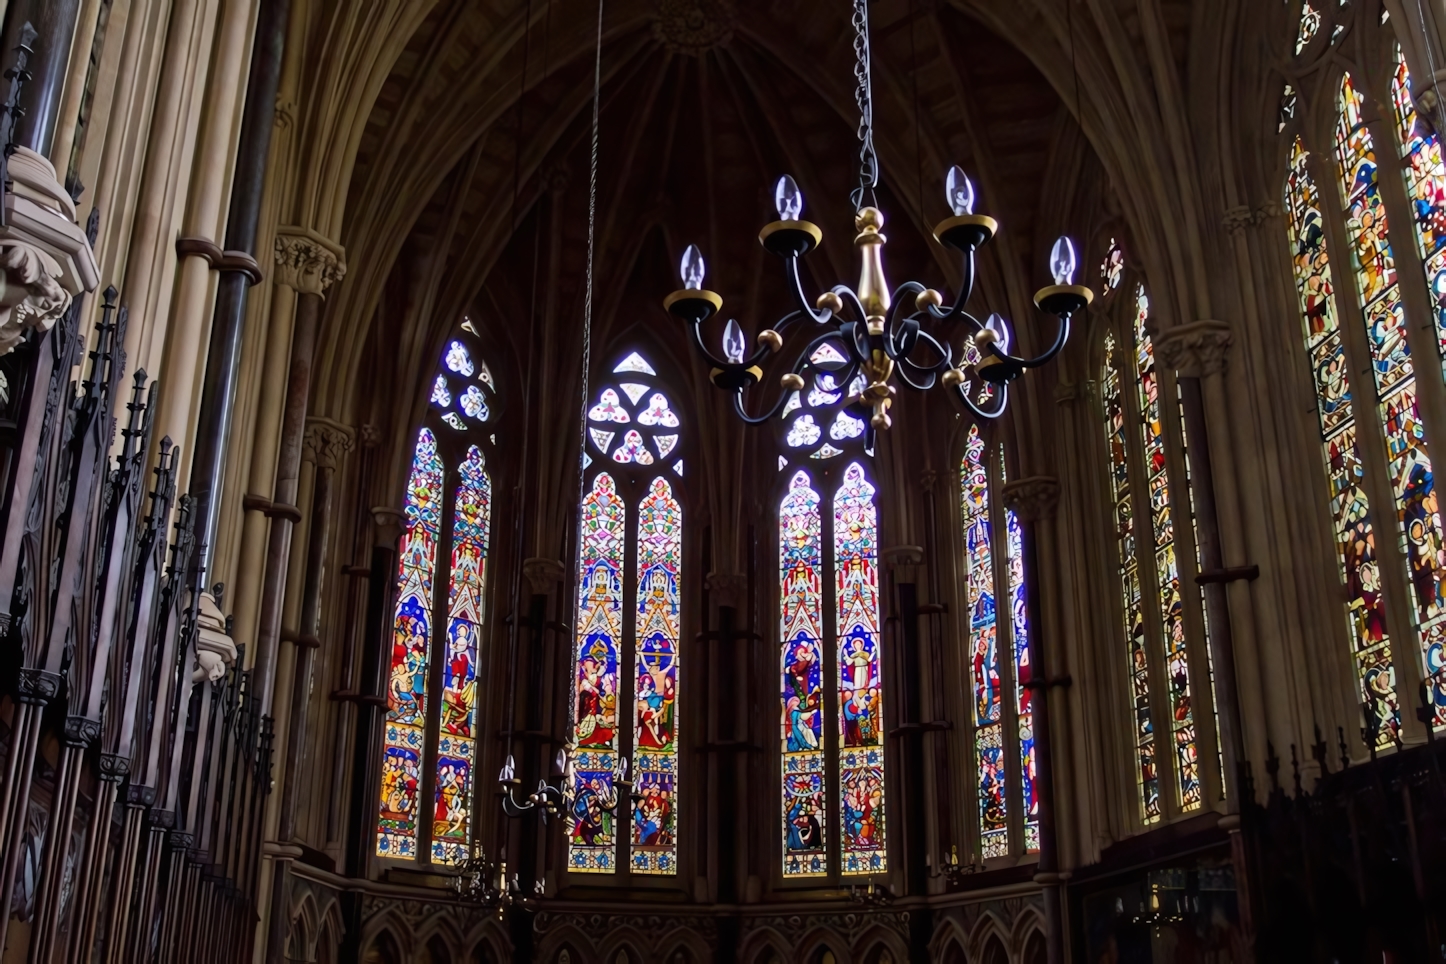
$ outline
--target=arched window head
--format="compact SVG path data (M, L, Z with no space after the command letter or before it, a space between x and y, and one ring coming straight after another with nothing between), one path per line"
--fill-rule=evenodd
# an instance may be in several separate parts
M496 444L497 385L479 350L476 326L465 318L442 346L436 370L427 385L424 424L416 436L405 506L406 528L401 545L390 662L376 853L380 857L416 859L425 853L433 863L458 863L471 853L476 764L478 657L486 626L487 563L493 495L486 454ZM429 690L433 661L442 661L442 689L437 699ZM438 583L445 583L446 594L436 592Z
M1123 279L1125 263L1122 247L1115 239L1111 238L1101 265L1100 274L1102 288L1106 298L1118 289Z
M622 862L633 874L672 875L677 873L679 754L678 698L683 584L682 423L650 362L634 351L615 366L611 376L589 401L585 483L579 515L577 625L574 656L573 740L576 747L571 766L575 803L569 816L568 869L583 873L614 873ZM631 795L620 788L619 778L632 780Z

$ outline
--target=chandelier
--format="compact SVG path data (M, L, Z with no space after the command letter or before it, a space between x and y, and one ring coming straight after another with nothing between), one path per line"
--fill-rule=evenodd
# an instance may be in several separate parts
M781 413L793 393L803 390L810 380L825 393L847 392L845 408L868 418L866 447L872 451L877 431L891 427L889 410L896 395L895 378L913 390L925 391L940 385L953 392L976 417L994 420L1006 411L1009 384L1027 370L1044 365L1058 354L1069 338L1071 319L1094 299L1091 289L1073 283L1079 259L1068 236L1056 240L1049 264L1054 283L1035 294L1035 306L1057 319L1054 338L1044 354L1027 358L1009 353L1014 338L1007 320L995 313L982 322L965 310L975 284L977 252L997 234L998 222L975 211L975 188L961 167L953 166L946 176L946 198L953 215L934 228L933 238L962 256L961 280L956 301L946 306L942 293L911 280L890 291L884 272L884 216L873 198L880 176L873 144L870 53L866 0L853 0L860 151L860 186L852 192L860 273L856 289L839 283L810 303L800 279L799 261L822 242L822 229L802 218L804 196L791 176L780 177L773 192L778 220L763 226L758 239L766 250L783 259L786 282L796 306L759 334L751 351L738 321L729 319L723 331L720 358L705 345L700 326L723 308L721 296L704 288L705 261L696 245L688 245L679 264L683 287L664 298L664 309L688 325L696 351L710 364L713 384L733 394L734 412L747 424L760 424ZM743 398L745 391L763 381L762 362L783 348L785 332L800 322L814 326L780 385L784 391L770 409L751 415Z

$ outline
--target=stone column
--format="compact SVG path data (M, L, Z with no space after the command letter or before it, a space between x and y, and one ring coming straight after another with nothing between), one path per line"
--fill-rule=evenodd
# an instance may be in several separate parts
M41 155L49 156L59 117L59 110L80 4L79 0L11 0L5 16L2 62L6 70L13 64L15 48L22 42L22 35L27 25L34 29L35 37L29 44L33 51L27 65L33 79L24 86L21 104L27 112L15 123L14 142Z
M298 648L289 705L286 749L282 760L280 818L277 843L284 847L292 846L296 831L302 763L306 750L309 694L316 650L320 647L319 630L320 600L329 528L334 476L342 456L353 447L355 431L328 419L310 418L305 425L304 443L306 458L316 465L311 518L308 535L299 632L295 642ZM290 859L278 850L275 866L266 955L267 964L283 964L288 921Z
M1033 716L1036 762L1036 786L1039 798L1040 851L1034 879L1043 889L1046 924L1046 940L1049 964L1062 964L1066 960L1062 892L1067 875L1060 873L1054 787L1054 758L1050 727L1052 679L1043 641L1053 630L1052 620L1041 620L1042 611L1057 608L1046 604L1042 588L1041 557L1053 558L1056 541L1053 525L1060 492L1057 478L1038 476L1018 480L1004 486L1000 493L1002 503L1017 515L1022 529L1026 596L1033 623L1028 642L1031 676L1027 686L1033 691Z
M339 247L306 228L280 228L275 241L276 281L297 293L295 321L290 340L290 365L281 412L274 487L271 498L248 497L246 509L271 519L261 583L254 680L263 714L271 714L292 527L302 517L296 501L310 384L323 296L330 284L344 277L346 269ZM248 542L243 542L243 559L249 554ZM268 347L268 356L274 359L280 354ZM255 533L256 527L248 527L248 535ZM264 450L258 438L257 452ZM274 412L274 392L270 405Z

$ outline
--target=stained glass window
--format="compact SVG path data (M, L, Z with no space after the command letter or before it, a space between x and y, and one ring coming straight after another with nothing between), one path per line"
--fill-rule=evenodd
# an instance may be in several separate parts
M1414 368L1406 338L1406 325L1383 202L1380 196L1372 136L1361 116L1363 101L1348 73L1342 80L1336 136L1337 157L1346 198L1346 220L1370 350L1380 418L1386 442L1388 462L1403 552L1409 564L1408 583L1425 663L1432 671L1440 667L1446 636L1446 566L1443 562L1443 538L1432 467L1417 404ZM1437 720L1446 721L1446 713L1438 707Z
M475 726L477 697L476 664L482 625L491 504L491 484L480 447L472 445L459 467L460 482L456 488L450 574L449 605L434 796L433 860L454 863L469 856L471 803L475 763Z
M1400 45L1396 45L1392 99L1408 194L1413 210L1417 242L1433 304L1438 347L1446 372L1446 166L1438 136L1417 120L1411 89L1411 77ZM1442 543L1439 510L1423 441L1409 468L1396 466L1404 458L1393 449L1393 475L1400 493L1403 479L1410 488L1405 527L1416 617L1427 677L1431 682L1435 724L1446 723L1446 605L1443 601ZM1398 421L1415 420L1415 399L1398 408ZM1419 419L1413 429L1419 434Z
M1166 675L1168 687L1177 804L1184 813L1199 807L1202 802L1191 691L1189 659L1186 644L1185 617L1177 557L1161 408L1159 379L1156 371L1152 340L1145 327L1149 316L1149 301L1143 285L1137 289L1134 332L1139 413L1148 490L1156 581L1162 621Z
M432 620L433 586L441 511L443 467L432 431L422 428L415 447L405 506L406 528L400 551L398 599L393 623L392 654L388 679L388 711L385 723L377 851L379 856L413 858L417 856L419 810L427 705L427 682Z
M792 478L779 510L780 546L780 604L782 745L783 867L784 876L815 876L827 873L827 806L825 796L825 761L823 737L823 661L822 530L820 500L807 473L799 470Z
M1108 333L1105 344L1105 361L1101 378L1101 392L1105 411L1113 511L1121 563L1120 575L1128 654L1128 667L1137 785L1142 818L1146 825L1159 820L1162 814L1156 763L1150 679L1150 660L1143 605L1129 457L1129 424L1113 333Z
M1305 0L1300 19L1294 53L1299 54L1306 47L1319 31L1322 25L1322 16L1321 12L1313 8L1309 0Z
M682 562L682 511L668 481L656 477L639 506L636 555L637 627L635 634L635 801L633 807L632 868L641 873L676 873L675 805L678 752L678 726L676 707L681 610L680 581Z
M1036 781L1037 773L1032 700L1033 692L1029 685L1033 679L1029 650L1029 624L1024 573L1022 530L1015 512L1006 510L1006 537L1008 557L1010 624L1014 654L1016 728L1020 745L1021 803L1025 839L1024 850L1035 853L1039 848L1039 805Z
M874 485L869 483L859 462L850 463L834 496L834 566L840 748L840 780L843 874L867 874L886 870L884 807L884 745L880 654L880 617L878 587L878 527Z
M382 857L457 863L471 854L476 766L478 663L485 626L485 595L493 490L484 450L495 445L495 436L481 437L482 425L497 408L496 385L476 350L477 327L467 318L439 352L436 373L426 385L428 410L417 438L405 501L406 530L401 543L388 684L388 712L385 724L376 854ZM430 693L431 667L440 665L440 692ZM422 819L419 808L430 797L431 821ZM438 599L439 568L446 585L446 594Z
M580 512L578 608L574 677L573 733L576 750L570 763L574 797L568 817L570 870L585 873L612 873L619 869L619 845L625 845L624 868L639 874L677 874L679 755L678 699L682 605L683 507L665 470L682 475L682 461L663 462L679 447L681 422L666 395L640 377L656 374L644 356L633 351L612 372L629 380L603 386L588 411L590 448L607 457L592 480ZM629 752L632 757L630 794L615 783ZM630 606L635 618L630 639L624 647L624 614ZM629 544L633 568L631 585L623 580ZM631 708L623 711L619 696L631 687ZM639 492L635 513L623 492ZM619 712L626 712L632 726L621 726Z
M1364 486L1364 469L1357 443L1349 369L1341 339L1318 189L1310 171L1308 153L1299 137L1293 144L1285 197L1296 284L1302 312L1305 346L1309 357L1317 399L1317 410L1341 575L1346 589L1348 623L1362 699L1369 704L1382 724L1380 738L1385 746L1399 727L1394 671L1382 597L1373 518Z
M973 692L974 761L977 769L978 787L979 847L982 858L1003 856L1009 853L1007 785L1002 719L1002 705L990 499L986 446L977 426L972 426L968 437L962 468L962 507L967 571L966 588L969 616L969 651Z
M1124 255L1121 246L1112 238L1109 243L1105 257L1101 265L1100 273L1102 286L1106 295L1111 293L1120 286L1123 277L1124 267Z

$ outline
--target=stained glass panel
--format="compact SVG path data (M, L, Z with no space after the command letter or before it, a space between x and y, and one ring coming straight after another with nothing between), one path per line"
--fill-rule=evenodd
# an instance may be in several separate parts
M378 856L412 858L417 857L418 815L422 760L425 744L428 654L430 644L434 578L442 497L443 467L432 432L423 428L418 436L405 504L406 529L399 552L398 587L388 685L388 711L385 723L377 849Z
M974 701L973 726L978 783L979 847L981 858L1004 856L1009 853L1007 781L1003 742L1001 685L998 651L998 634L986 446L977 426L971 426L961 466L961 515L963 520L967 571L966 586L969 615L969 650Z
M1033 678L1029 649L1029 625L1024 575L1022 531L1016 514L1010 509L1006 514L1009 591L1012 639L1014 653L1017 730L1020 743L1022 806L1024 818L1025 851L1036 852L1039 848L1039 816L1036 780L1037 772L1032 705L1033 691L1028 685Z
M1446 372L1446 165L1438 135L1418 121L1411 91L1411 80L1402 49L1397 45L1392 97L1409 199L1412 204L1418 248L1423 261L1433 303L1438 349ZM1421 451L1421 459L1412 454L1394 458L1392 468L1399 495L1407 485L1406 530L1419 635L1437 724L1446 722L1446 647L1440 566L1431 564L1432 558L1441 559L1440 526L1432 520L1438 513L1437 499L1430 481L1430 464ZM1416 426L1414 391L1408 407L1403 399L1398 406Z
M1347 230L1352 240L1378 397L1378 411L1385 437L1402 550L1408 562L1409 588L1425 668L1432 679L1436 723L1446 722L1446 668L1443 664L1443 648L1446 644L1446 555L1431 460L1418 412L1413 366L1406 340L1406 321L1400 300L1385 214L1380 200L1372 136L1361 117L1363 101L1347 74L1342 83L1337 138L1337 153L1343 187L1347 194ZM1375 278L1385 276L1384 288ZM1438 243L1428 235L1427 243Z
M1163 431L1159 379L1155 364L1152 340L1145 327L1150 313L1147 295L1142 285L1137 291L1137 307L1134 327L1137 388L1146 476L1151 514L1154 558L1162 624L1171 719L1171 741L1175 757L1176 799L1183 813L1198 808L1203 801L1199 775L1189 662L1186 646L1183 602L1174 537L1173 517Z
M491 485L480 449L474 444L459 467L460 481L456 491L452 538L448 622L436 771L432 857L436 862L455 863L468 857L471 838L470 819L475 758L476 662L482 625L490 519Z
M599 473L582 501L579 540L579 568L573 718L576 752L571 762L574 800L568 819L569 837L569 868L575 872L612 873L615 869L615 833L613 807L618 797L613 775L618 762L618 718L619 662L622 628L624 537L626 508L611 474Z
M1157 821L1162 815L1155 756L1155 744L1150 693L1149 657L1142 600L1141 579L1137 558L1137 536L1133 510L1128 455L1128 431L1127 416L1113 334L1108 334L1105 343L1106 355L1101 377L1101 389L1106 418L1107 441L1109 446L1111 491L1121 564L1122 603L1128 647L1128 666L1133 716L1138 788L1142 819L1147 824Z
M631 865L633 872L649 874L676 874L676 813L678 762L678 724L676 703L681 625L682 510L668 481L656 477L639 505L636 566L637 602L635 640L634 792Z
M1330 504L1342 579L1346 591L1348 624L1362 698L1382 722L1380 743L1387 746L1399 725L1394 673L1380 585L1373 521L1363 483L1364 473L1358 449L1348 369L1340 337L1318 189L1309 169L1309 155L1299 137L1295 140L1284 194L1296 283L1302 312L1304 337L1316 390L1323 452L1330 489Z
M820 500L806 472L798 471L791 480L789 490L780 504L780 598L783 849L784 876L818 876L827 873L826 840L825 758L823 749L822 612L822 539Z
M842 845L843 874L866 874L886 871L885 837L884 748L881 671L877 509L874 500L875 490L858 462L848 465L834 497L834 566L838 676Z

